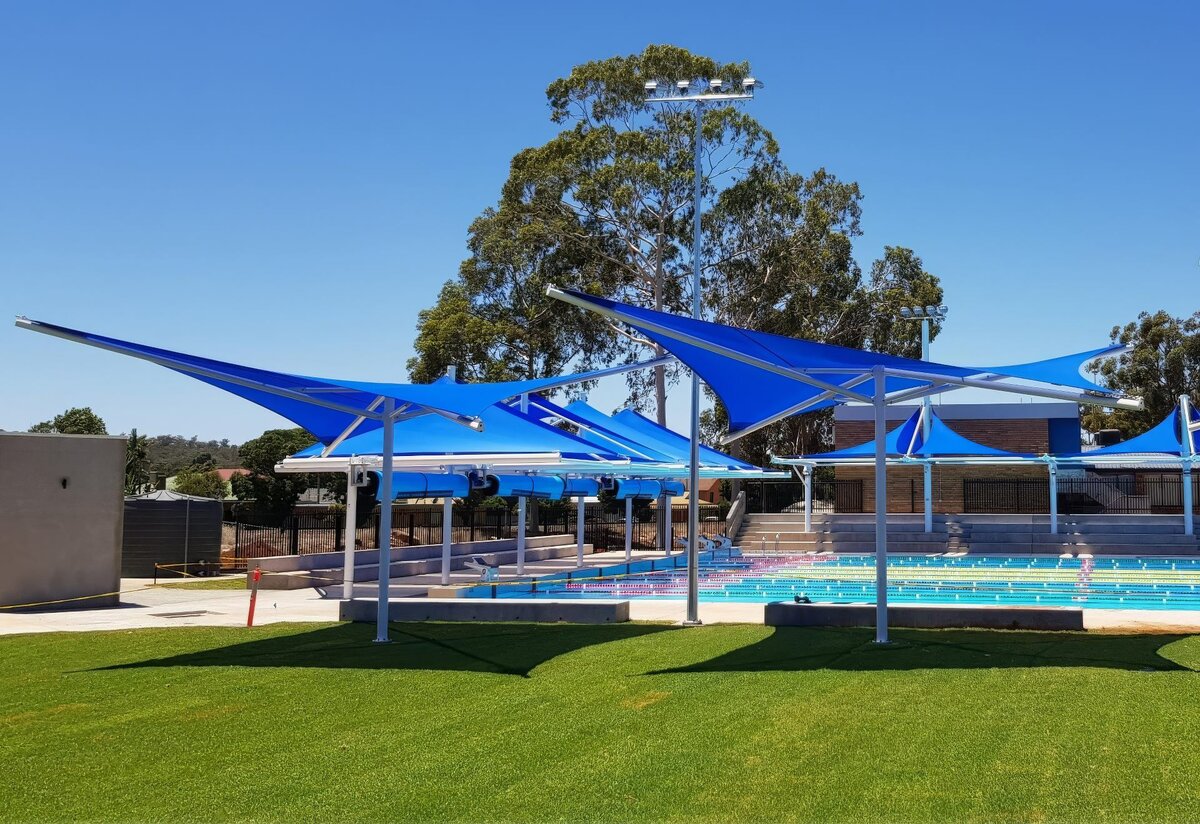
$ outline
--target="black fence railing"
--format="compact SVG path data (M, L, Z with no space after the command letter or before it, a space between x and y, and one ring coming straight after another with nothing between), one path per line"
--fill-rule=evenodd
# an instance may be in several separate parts
M1062 476L1057 478L1057 509L1060 514L1183 514L1183 488L1181 475L1141 476L1127 475L1097 476ZM1019 513L1044 514L1050 512L1050 486L1048 479L963 479L963 512L968 513ZM1200 478L1193 478L1193 510L1200 513Z
M338 551L344 548L344 512L290 515L281 526L265 526L237 519L223 523L222 565L233 568L245 567L247 559ZM518 520L515 509L502 507L453 508L451 534L455 543L515 538ZM443 511L441 506L397 506L393 508L392 547L435 544L442 542ZM614 509L599 503L588 503L584 515L584 540L597 551L623 549L625 539L624 503ZM527 535L576 535L576 506L541 504L528 509ZM632 545L635 549L662 550L656 508L638 500L633 510ZM369 513L356 528L356 545L359 549L379 547L379 510ZM700 513L703 534L723 534L725 525L717 505L701 504ZM668 540L674 547L676 539L686 533L687 504L672 505Z
M745 483L747 513L771 513L802 512L804 507L804 484L800 481L762 481ZM812 503L813 511L819 513L859 513L863 511L863 481L859 479L813 480Z

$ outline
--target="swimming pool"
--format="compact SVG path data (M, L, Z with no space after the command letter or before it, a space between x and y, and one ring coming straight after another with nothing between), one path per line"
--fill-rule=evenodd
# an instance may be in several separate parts
M888 596L891 603L1050 606L1139 609L1200 610L1200 558L1065 558L1038 556L963 556L891 555L888 564ZM700 566L699 597L706 602L770 602L803 597L817 603L874 603L874 555L757 554L705 560ZM686 569L681 568L626 574L618 567L612 572L579 576L572 580L539 581L536 587L506 586L479 588L479 597L647 599L680 599L686 597Z

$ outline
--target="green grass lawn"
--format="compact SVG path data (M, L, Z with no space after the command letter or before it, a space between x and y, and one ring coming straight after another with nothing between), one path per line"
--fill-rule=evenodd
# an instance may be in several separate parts
M175 589L210 590L246 590L246 580L244 575L236 576L193 578L163 582L158 583L157 586Z
M1200 637L896 630L897 644L877 648L869 631L726 626L683 629L659 625L396 624L391 645L375 646L365 625L276 625L249 630L196 628L0 637L0 791L6 820L416 819L539 820L733 819L883 821L1195 821L1200 815Z

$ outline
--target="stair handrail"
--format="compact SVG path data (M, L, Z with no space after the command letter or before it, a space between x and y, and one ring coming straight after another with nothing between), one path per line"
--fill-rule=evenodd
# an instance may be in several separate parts
M744 520L746 507L746 497L745 490L740 490L732 504L727 514L725 526L725 535L732 539L736 538L737 534L741 527Z

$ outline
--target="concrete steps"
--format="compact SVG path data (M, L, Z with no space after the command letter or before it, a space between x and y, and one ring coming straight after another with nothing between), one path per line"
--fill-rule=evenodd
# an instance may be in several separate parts
M340 564L336 566L324 566L276 571L263 568L260 589L298 589L342 585L344 568ZM391 561L390 569L393 591L397 594L424 595L428 586L412 585L412 593L403 593L403 579L421 575L441 573L441 547L436 545L436 553L429 551L414 553L418 556ZM450 571L464 570L472 555L481 555L494 564L515 564L517 559L516 548L492 549L477 549L470 544L452 544ZM525 556L527 563L574 556L577 552L577 545L572 541L540 546L527 546ZM379 581L379 565L377 560L373 563L355 563L353 581L357 582ZM584 555L593 553L592 544L584 544ZM409 554L407 549L393 553L393 559L398 553Z
M1200 553L1197 537L1183 535L1183 516L1062 516L1058 534L1051 534L1049 515L935 515L932 533L925 533L921 514L889 514L888 519L888 551L905 553L968 552L975 554L1059 554L1063 553L1191 555ZM793 513L747 514L734 543L745 551L825 551L860 553L874 551L874 515L867 514L813 515L811 532L804 532L803 516Z

